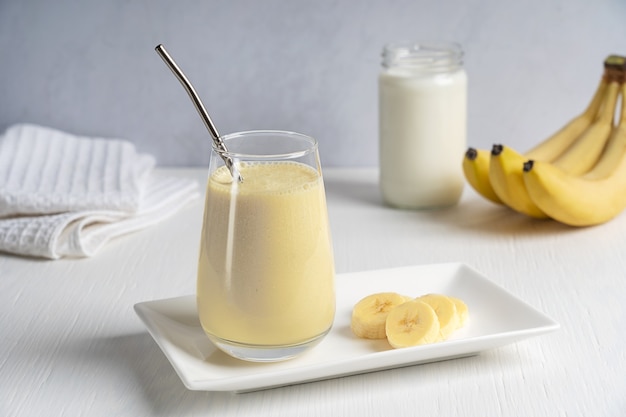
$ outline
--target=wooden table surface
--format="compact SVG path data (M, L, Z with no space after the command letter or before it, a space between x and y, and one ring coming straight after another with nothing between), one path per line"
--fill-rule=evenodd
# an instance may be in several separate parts
M420 212L395 210L381 205L375 169L328 168L324 171L337 273L446 262L463 262L482 272L492 281L559 322L560 330L464 358L242 394L187 390L132 308L138 302L193 294L203 201L199 199L159 225L114 240L93 258L50 261L0 254L0 416L343 416L577 416L626 416L626 214L594 228L570 228L551 221L535 221L484 201L467 187L460 205L446 210ZM203 189L205 169L160 169L166 174L196 178Z

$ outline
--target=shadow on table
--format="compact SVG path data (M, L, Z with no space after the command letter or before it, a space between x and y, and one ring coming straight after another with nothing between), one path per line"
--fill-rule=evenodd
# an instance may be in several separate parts
M537 219L516 212L506 207L497 205L486 201L475 199L462 199L458 205L447 209L418 212L420 215L434 222L443 223L449 226L468 231L474 231L486 234L501 235L548 235L575 232L581 229L568 226L550 219Z
M468 189L459 204L451 207L431 210L405 210L389 207L383 202L378 185L377 178L370 176L359 177L354 175L344 177L333 177L325 181L326 193L333 202L340 202L348 207L356 205L365 205L371 208L379 208L381 216L388 216L396 213L404 219L414 218L421 221L425 220L449 227L456 228L471 232L475 231L483 234L506 235L516 234L527 235L548 235L556 233L575 232L581 228L571 227L549 219L535 219L516 212L504 206L496 205L472 194Z

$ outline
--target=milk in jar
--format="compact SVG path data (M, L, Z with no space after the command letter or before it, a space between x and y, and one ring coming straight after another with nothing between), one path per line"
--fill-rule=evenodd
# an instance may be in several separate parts
M386 45L383 52L383 63L379 78L379 129L380 187L385 202L394 207L412 209L421 209L451 206L459 201L463 188L462 158L466 148L467 114L467 77L462 64L463 51L458 44L438 43L423 44L406 42Z

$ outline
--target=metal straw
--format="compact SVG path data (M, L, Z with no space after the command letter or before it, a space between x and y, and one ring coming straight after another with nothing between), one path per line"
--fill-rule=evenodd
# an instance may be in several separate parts
M158 44L155 49L156 51L184 87L212 137L214 143L231 174L233 178L237 178L240 183L243 179L235 167L232 158L224 154L227 150L225 145L209 115L201 100L192 85L162 44Z

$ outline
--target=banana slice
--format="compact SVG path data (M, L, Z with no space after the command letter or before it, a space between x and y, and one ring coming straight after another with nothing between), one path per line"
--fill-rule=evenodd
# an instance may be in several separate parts
M383 339L386 337L385 328L386 319L390 311L394 308L406 302L406 297L397 293L391 292L378 293L367 296L359 301L353 308L351 322L351 329L356 336L369 339Z
M437 316L440 325L439 334L439 340L444 340L448 338L452 332L458 328L459 322L456 305L449 297L441 294L427 294L417 298L416 300L421 301L431 306Z
M400 348L413 346L430 343L434 342L438 340L440 328L438 319L436 314L432 307L421 301L415 300L406 302L394 308L388 315L386 321L386 334L389 344L395 348Z
M464 326L466 323L469 316L469 311L466 303L462 300L456 297L448 296L448 298L454 302L456 307L457 313L459 319L457 328L465 327Z

